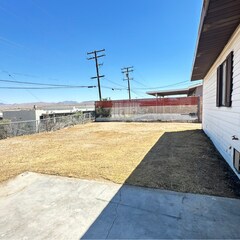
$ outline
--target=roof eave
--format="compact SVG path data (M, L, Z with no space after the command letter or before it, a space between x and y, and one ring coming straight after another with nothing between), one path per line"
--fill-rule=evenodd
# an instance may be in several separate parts
M196 47L193 60L192 66L191 81L200 80L202 79L200 75L196 76L193 74L194 70L194 67L196 60L199 44L200 38L204 23L204 21L207 11L208 11L209 3L210 0L203 0L202 7L202 11L200 19L200 23L199 26L197 39L196 44L197 47Z
M226 45L229 41L240 23L240 1L226 0L204 0L203 4L201 17L198 34L195 54L192 69L191 77L191 81L204 79L207 74L223 50Z

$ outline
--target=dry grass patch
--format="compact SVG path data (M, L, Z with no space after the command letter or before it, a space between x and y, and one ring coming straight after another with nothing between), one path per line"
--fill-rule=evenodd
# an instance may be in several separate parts
M119 183L123 183L140 163L144 157L164 132L168 132L200 129L200 124L171 123L92 123L84 125L80 125L50 133L44 133L7 139L0 141L0 181L6 180L25 171L31 171L43 173L74 177L92 179L104 179Z
M44 133L7 139L0 141L0 181L6 180L25 171L30 171L72 177L100 180L109 180L113 182L178 191L240 198L240 182L203 132L200 124L182 123L93 123L84 125L80 125L50 133Z

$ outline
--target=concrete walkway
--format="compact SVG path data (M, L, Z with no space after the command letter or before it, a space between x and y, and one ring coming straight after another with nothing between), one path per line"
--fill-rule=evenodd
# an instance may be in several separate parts
M234 199L180 193L136 187L125 185L123 186L107 182L102 182L83 180L29 173L25 173L9 181L0 185L0 239L57 239L104 238L129 238L133 239L148 238L240 238L240 200Z

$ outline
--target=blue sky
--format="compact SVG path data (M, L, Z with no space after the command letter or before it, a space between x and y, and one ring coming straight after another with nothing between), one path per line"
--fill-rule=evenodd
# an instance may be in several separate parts
M89 78L95 75L94 61L86 61L88 51L105 48L107 56L100 60L104 63L100 70L106 77L100 81L103 86L117 88L127 87L127 83L122 80L121 68L125 66L134 66L133 76L135 80L130 82L133 90L132 97L137 98L148 97L144 93L149 89L138 89L140 88L161 87L189 80L191 71L201 10L202 0L70 0L0 0L0 50L1 54L0 69L0 79L58 84L83 85L97 85L96 81ZM43 101L54 102L69 100L81 101L98 99L98 89L19 90L12 90L0 89L0 102L9 103L14 103ZM113 91L103 87L102 92L103 97L109 97L113 99L126 99L128 95L126 89ZM27 85L13 84L0 82L0 86L32 87ZM186 87L190 82L171 87Z

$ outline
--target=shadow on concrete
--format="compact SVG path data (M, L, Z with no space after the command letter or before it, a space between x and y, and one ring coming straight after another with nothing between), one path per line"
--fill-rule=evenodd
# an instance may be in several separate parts
M105 238L205 238L231 238L240 237L233 232L240 234L240 232L235 230L237 224L233 222L240 220L239 215L237 218L227 216L226 211L234 212L234 209L226 210L230 204L225 206L218 198L214 198L210 196L185 194L183 193L191 193L211 195L232 198L240 198L240 182L231 169L217 151L211 142L202 130L187 130L189 131L171 132L167 132L163 134L128 178L118 192L112 198L104 209L82 238L84 239ZM228 230L218 227L227 221ZM163 191L162 190L176 191L175 192ZM233 199L229 199L229 201L238 201ZM105 201L100 196L99 200ZM132 187L132 185L141 187ZM211 226L210 230L206 230Z

